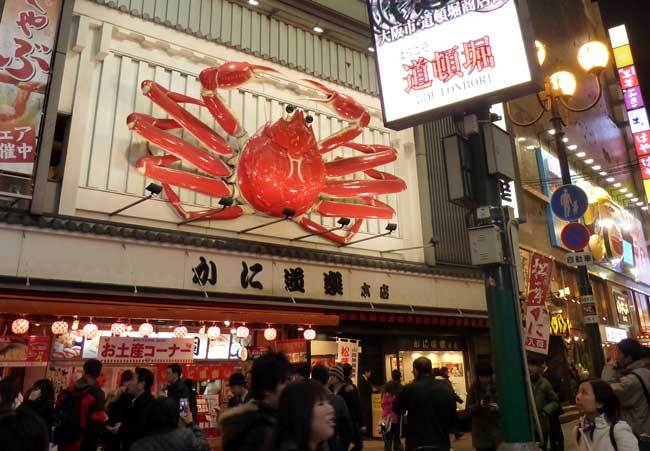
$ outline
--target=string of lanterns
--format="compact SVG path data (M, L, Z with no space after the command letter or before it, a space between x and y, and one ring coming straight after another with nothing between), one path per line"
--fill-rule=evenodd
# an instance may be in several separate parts
M58 336L67 334L70 329L77 331L79 327L79 320L75 316L71 329L66 321L59 319L51 324L51 331L53 335ZM16 335L24 335L29 331L30 321L24 317L13 320L11 327L12 333ZM81 332L84 337L89 340L96 338L99 333L99 329L91 317L89 322L85 324ZM132 330L132 326L119 320L111 325L110 331L113 336L121 336ZM238 326L233 326L230 331L230 334L240 339L247 339L250 335L250 330L244 323ZM143 337L148 337L154 333L154 326L147 320L138 327L138 333ZM221 330L214 322L207 330L207 336L210 341L217 340L221 334ZM278 331L269 324L264 331L264 338L268 341L273 341L277 339ZM175 337L182 338L186 337L189 332L186 326L180 324L174 328L173 332ZM310 326L303 331L303 339L310 341L316 339L316 331ZM223 325L230 327L231 322L226 320ZM205 325L200 329L200 333L206 333Z

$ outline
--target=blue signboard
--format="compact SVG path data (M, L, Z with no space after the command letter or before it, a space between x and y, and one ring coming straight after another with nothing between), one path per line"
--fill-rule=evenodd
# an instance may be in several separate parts
M588 198L585 192L577 186L573 185L561 185L553 194L551 200L551 207L554 214L561 219L569 222L576 221L582 217L587 210L588 206Z

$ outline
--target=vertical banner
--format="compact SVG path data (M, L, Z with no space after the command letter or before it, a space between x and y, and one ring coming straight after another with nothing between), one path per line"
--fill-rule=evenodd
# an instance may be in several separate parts
M530 269L527 301L526 316L525 346L526 350L542 354L548 354L550 334L550 319L546 304L546 298L549 291L553 264L552 259L538 254L533 254L530 261Z
M352 341L347 341L339 340L337 343L337 354L336 363L345 364L350 364L353 370L351 375L351 379L355 385L357 382L358 369L359 347L358 342Z
M6 0L0 24L0 170L30 175L33 171L40 122L43 111L45 95L50 76L50 64L54 48L60 13L61 0Z

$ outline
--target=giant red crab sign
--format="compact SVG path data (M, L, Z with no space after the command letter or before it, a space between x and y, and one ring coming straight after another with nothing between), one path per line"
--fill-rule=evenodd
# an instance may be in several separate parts
M203 70L199 76L202 100L169 91L153 81L145 80L141 85L143 93L169 114L170 119L159 119L140 113L132 113L127 118L128 127L150 142L165 150L167 154L146 156L136 161L136 168L144 175L161 182L167 198L184 219L219 220L233 219L245 214L246 204L255 211L271 217L282 218L290 211L291 218L311 233L317 234L344 245L359 231L365 218L391 219L395 213L391 207L373 197L402 191L407 187L402 179L373 168L394 161L397 157L397 149L382 145L366 145L352 142L369 124L370 116L367 110L351 97L332 90L317 81L304 80L327 96L316 100L329 105L339 117L351 123L346 128L317 142L311 127L312 118L297 107L287 106L288 116L266 124L250 138L218 93L218 89L234 89L264 72L277 72L272 68L241 62L228 62ZM216 197L234 199L234 203L226 208L186 212L171 185ZM224 138L182 107L183 102L206 107L225 132L238 139L241 149L233 149ZM307 218L309 212L318 212L321 216L355 218L354 224L340 235ZM339 147L346 147L362 153L362 155L325 162L321 156ZM199 147L169 132L181 128L190 133L205 147ZM198 169L198 174L169 167L182 160ZM365 180L345 180L335 178L362 171L370 178ZM352 203L338 201L334 199L353 199Z

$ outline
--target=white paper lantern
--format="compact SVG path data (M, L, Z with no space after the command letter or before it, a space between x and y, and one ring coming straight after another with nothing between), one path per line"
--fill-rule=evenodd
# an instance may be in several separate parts
M174 335L179 338L183 338L187 335L188 331L186 327L181 325L182 326L177 326L174 330Z
M153 327L148 321L142 324L141 324L138 331L143 337L147 337L151 335L153 332Z
M27 319L23 318L18 318L12 322L12 332L17 335L21 335L27 333L29 329L29 322Z
M249 329L245 326L238 326L236 330L236 334L237 338L241 338L244 339L249 337L250 333Z
M68 331L68 326L67 322L60 320L55 322L54 322L51 327L51 332L52 330L53 335L57 336L66 334Z
M305 339L306 340L314 340L316 337L316 331L310 327L303 332L303 336Z
M117 323L113 323L111 327L111 331L112 335L116 336L120 336L126 332L126 328L127 328L125 324L121 322L115 322Z
M210 327L209 327L207 331L207 335L209 340L215 340L220 336L221 332L219 327L214 325Z
M277 337L277 331L275 328L269 327L264 331L264 336L267 341L272 341L276 339Z
M92 340L93 339L97 336L98 332L98 326L91 322L90 322L83 327L83 333L84 337L88 340Z

